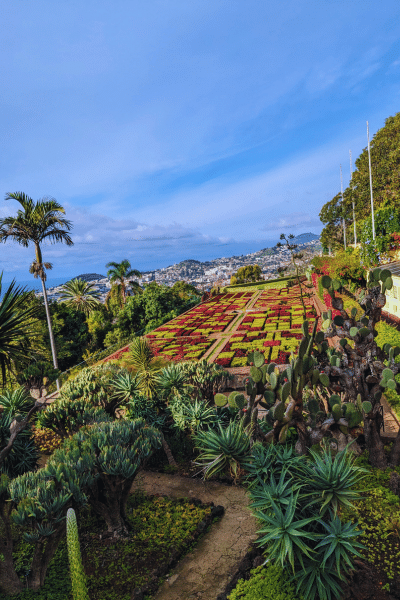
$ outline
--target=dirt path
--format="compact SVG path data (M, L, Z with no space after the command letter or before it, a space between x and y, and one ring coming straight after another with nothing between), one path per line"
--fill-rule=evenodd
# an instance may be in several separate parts
M157 473L143 472L135 480L132 490L141 489L150 494L164 494L175 497L193 497L225 507L225 513L220 522L213 525L208 533L202 538L193 551L183 558L154 596L155 600L187 600L191 599L216 600L218 594L222 593L236 570L237 565L244 556L249 546L257 537L256 533L257 525L247 506L247 496L243 488L212 482L205 483L199 480Z

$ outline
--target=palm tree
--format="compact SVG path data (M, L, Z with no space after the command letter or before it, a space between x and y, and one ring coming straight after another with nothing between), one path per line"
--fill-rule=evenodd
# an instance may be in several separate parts
M34 335L32 318L36 316L40 307L31 305L31 308L26 308L26 294L25 289L16 286L13 280L6 290L0 301L0 368L2 376L2 381L3 387L6 382L7 376L7 370L11 370L16 362L29 358L29 338ZM2 293L2 279L3 275L1 273L0 278L0 297Z
M51 263L44 263L40 245L45 241L50 241L51 243L64 242L69 246L74 244L68 232L72 229L71 222L61 216L66 210L53 198L45 197L35 202L28 196L22 192L6 193L5 200L17 200L23 208L18 210L16 217L7 217L0 220L0 242L5 242L10 238L26 248L33 242L35 249L35 258L31 265L29 270L34 276L41 279L52 353L54 367L58 369L58 364L45 283L46 279L46 269L52 269ZM59 389L59 383L57 379L57 389Z
M119 263L113 262L109 262L105 267L109 269L107 272L107 276L110 280L111 283L116 285L119 289L121 293L122 299L122 304L125 304L126 298L127 284L130 278L135 277L141 277L140 271L131 268L131 263L127 259Z
M95 288L94 284L85 281L81 279L73 279L62 285L62 293L59 300L67 305L67 306L72 307L82 312L87 316L100 305L100 293Z

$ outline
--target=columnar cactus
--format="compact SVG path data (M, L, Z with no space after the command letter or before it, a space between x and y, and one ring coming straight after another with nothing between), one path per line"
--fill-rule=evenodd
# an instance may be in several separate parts
M86 582L86 576L83 568L80 549L76 516L74 509L70 508L67 512L66 522L68 554L69 560L70 573L72 588L73 600L89 600Z

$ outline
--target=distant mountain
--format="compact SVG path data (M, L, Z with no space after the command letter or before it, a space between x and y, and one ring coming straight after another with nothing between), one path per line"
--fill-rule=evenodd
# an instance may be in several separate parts
M80 279L85 281L88 282L92 281L107 278L105 277L107 276L94 273L85 273L87 274L83 274L79 275L73 279Z
M304 233L297 236L291 241L295 243L295 244L299 244L308 243L315 240L319 239L320 236L312 233Z

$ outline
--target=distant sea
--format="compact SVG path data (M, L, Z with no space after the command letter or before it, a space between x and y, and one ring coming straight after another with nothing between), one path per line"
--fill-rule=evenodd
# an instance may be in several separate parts
M28 290L42 291L42 286L40 280L33 277L25 280L15 277L16 283L19 286L24 287ZM46 288L49 288L64 284L71 278L68 277L63 277L59 278L55 277L51 278L48 277L46 284ZM8 286L11 282L13 278L8 274L4 274L2 283L3 285L3 289Z

